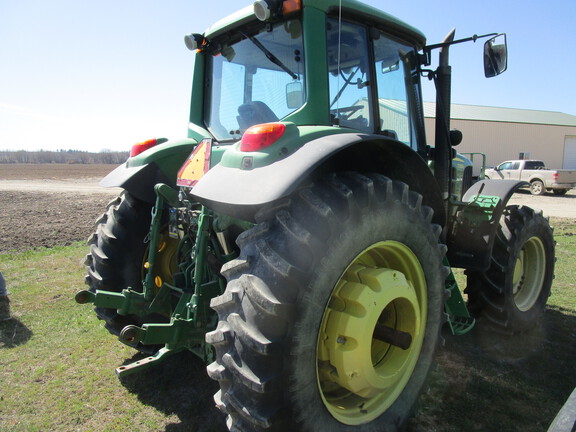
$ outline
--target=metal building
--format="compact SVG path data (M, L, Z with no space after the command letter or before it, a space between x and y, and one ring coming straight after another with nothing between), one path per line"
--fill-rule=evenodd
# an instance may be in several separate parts
M493 107L451 104L451 129L459 129L463 134L463 142L456 148L459 153L480 152L487 155L487 166L494 166L503 161L513 159L542 159L549 168L576 169L576 116L557 112ZM427 142L434 143L434 129L435 103L424 102Z

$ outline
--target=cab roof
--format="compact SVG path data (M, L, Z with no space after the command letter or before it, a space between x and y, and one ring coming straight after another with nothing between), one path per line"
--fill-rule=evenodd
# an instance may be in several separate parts
M359 20L363 23L373 26L398 36L417 47L417 49L422 49L425 45L426 39L423 33L411 26L393 16L373 7L356 0L301 0L302 4L302 8L314 8L320 10L329 15L337 16L341 6L342 10L342 16L347 19L355 19ZM212 25L205 31L204 36L209 39L216 37L246 23L252 22L257 19L254 14L252 4L218 21Z

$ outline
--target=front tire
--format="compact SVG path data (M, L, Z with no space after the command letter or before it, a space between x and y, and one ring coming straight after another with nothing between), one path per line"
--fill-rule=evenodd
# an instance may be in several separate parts
M490 268L486 272L467 271L467 286L466 291L469 297L469 308L474 315L480 318L493 330L510 335L527 331L539 323L544 312L547 300L550 294L554 271L555 257L553 234L548 222L541 214L528 207L508 206L502 215L494 245Z
M443 321L444 283L447 271L441 263L446 249L438 244L440 228L431 224L432 209L421 206L421 196L408 190L406 185L378 175L341 174L330 176L300 191L274 208L258 213L258 226L240 236L241 256L223 268L228 284L224 294L212 300L211 306L218 312L219 324L205 339L216 348L216 361L208 367L209 375L220 382L221 390L215 396L216 403L228 416L228 428L235 431L371 431L395 431L400 429L409 417L430 369Z

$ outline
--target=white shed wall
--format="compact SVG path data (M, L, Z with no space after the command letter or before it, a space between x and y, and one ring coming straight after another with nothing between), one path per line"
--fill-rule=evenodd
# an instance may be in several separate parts
M530 152L530 158L542 160L551 168L562 168L564 164L564 150L566 136L576 135L576 127L539 124L498 122L452 119L451 128L461 130L463 134L463 141L457 148L458 152L464 153L471 152L481 152L487 154L487 166L494 166L505 160L518 159L521 152ZM427 143L433 146L434 142L434 118L425 118Z

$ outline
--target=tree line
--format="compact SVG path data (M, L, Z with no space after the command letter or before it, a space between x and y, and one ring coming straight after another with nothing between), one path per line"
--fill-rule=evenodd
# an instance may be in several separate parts
M22 151L0 151L0 164L27 163L37 164L44 163L81 164L120 164L126 161L129 155L128 151L121 152L104 150L99 152L91 152L76 150L69 150L47 151L43 150L35 151Z

